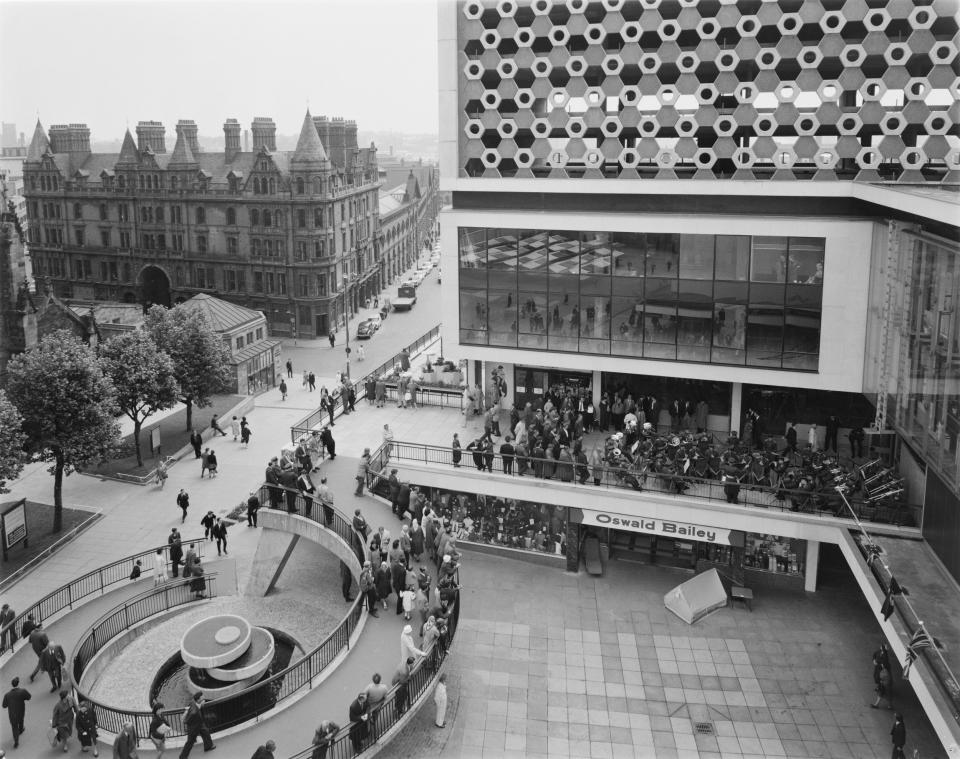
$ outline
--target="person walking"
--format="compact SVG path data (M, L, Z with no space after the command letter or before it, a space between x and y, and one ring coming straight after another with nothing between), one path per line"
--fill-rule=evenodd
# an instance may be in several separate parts
M218 415L214 414L211 419L210 426L214 431L222 436L226 436L227 434L220 426L218 419Z
M126 721L121 730L117 735L113 744L113 755L114 759L138 759L139 756L137 750L139 740L139 736L132 721Z
M340 729L338 724L329 720L323 720L316 730L311 744L314 748L312 753L310 759L326 759L328 750L334 742L336 736Z
M14 677L11 682L11 689L4 694L1 707L7 710L15 749L19 747L19 737L24 731L24 725L26 702L32 698L30 692L20 686L20 677Z
M336 444L332 432L326 424L322 429L320 435L320 441L324 447L331 461L335 460L336 456Z
M201 457L201 479L203 479L205 473L209 470L210 466L209 459L211 451L209 447L204 450L204 451Z
M34 622L34 626L29 633L24 634L28 637L30 645L37 657L37 662L33 671L30 676L30 682L33 682L35 677L41 670L41 656L46 649L49 643L49 639L42 627L42 623ZM34 620L31 614L28 618L28 622L24 624L24 632L27 628L27 625Z
M363 489L367 482L367 479L371 457L370 448L365 448L363 454L360 459L355 477L357 484L355 492L355 496L359 497L363 495Z
M168 477L168 464L161 459L158 463L155 475L155 484L162 490Z
M152 715L148 730L148 736L158 752L156 759L162 759L166 748L165 742L167 737L171 731L171 727L167 719L163 716L162 712L165 707L162 701L157 700L153 702Z
M358 345L358 361L363 361L365 357L365 349L363 344Z
M193 429L189 439L190 443L194 450L196 459L200 459L202 454L202 449L203 439L201 434L195 429Z
M876 677L877 682L875 690L877 695L875 701L871 704L871 708L878 708L881 700L886 701L886 708L893 710L892 697L892 680L889 668L880 663Z
M331 348L335 347L335 333L331 330L328 335L328 340Z
M182 516L181 523L183 524L187 517L189 506L189 495L182 487L176 499L176 503L182 512Z
M288 389L285 380L281 379L279 386L279 390L281 395L281 401L285 401L287 397L287 391Z
M204 751L209 752L216 748L206 724L205 717L202 709L205 699L203 692L198 692L193 695L193 699L186 710L183 723L187 733L186 741L179 755L180 759L187 759L199 736L202 740Z
M218 552L218 556L220 556L222 551L224 555L228 555L227 546L227 524L220 518L218 518L212 530L212 534L216 542Z
M166 562L162 548L158 548L154 555L154 561L155 565L154 570L154 585L155 587L162 584L167 580L166 569Z
M385 561L380 563L375 575L375 579L378 599L382 604L385 611L387 608L387 600L393 591L392 572L389 562Z
M435 715L435 726L439 728L444 728L447 705L446 673L441 673L438 678L438 681L434 691Z
M315 391L316 387L316 377L313 371L310 371L307 378L308 382L309 390L311 392Z
M424 652L414 644L412 633L412 625L406 624L403 628L400 638L400 652L401 654L400 661L405 662L410 656L420 657L424 656Z
M890 733L893 747L891 759L905 759L904 754L904 748L906 737L906 731L901 713L895 713L895 720Z
M76 721L77 735L81 745L81 751L85 753L92 747L94 757L99 756L97 741L98 736L96 715L92 705L88 700L82 700L76 713Z
M255 492L252 492L247 500L247 509L246 513L247 525L249 527L257 527L257 515L261 505L259 498Z
M293 378L293 364L291 359L288 359L286 362L287 378Z
M241 448L245 449L248 448L250 439L252 433L249 426L246 422L245 416L241 425L240 438L241 444Z
M14 622L16 618L16 613L8 603L4 603L0 609L0 654L9 646L12 650L17 639Z
M213 449L209 449L208 462L209 478L215 478L218 472L218 461L215 453Z
M201 526L203 526L205 531L205 539L209 540L213 538L213 528L216 523L216 516L212 510L208 510L207 514L201 519Z
M68 689L59 689L59 699L54 705L51 718L51 727L55 734L56 741L64 752L68 752L68 742L73 732L76 707Z
M234 415L231 420L230 426L233 437L234 442L238 441L241 431L241 426L239 421L236 415Z
M360 754L363 749L364 743L369 734L369 711L366 692L360 692L355 699L349 706L349 718L351 723L349 736L353 747L356 754Z
M41 669L46 672L50 680L52 686L50 692L53 693L62 688L62 669L66 662L66 658L64 650L59 644L51 641L41 655Z

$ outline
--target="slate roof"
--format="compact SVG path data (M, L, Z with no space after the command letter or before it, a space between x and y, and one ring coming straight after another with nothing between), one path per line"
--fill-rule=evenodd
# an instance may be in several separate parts
M120 153L118 157L117 164L135 164L139 162L139 157L136 144L128 127L124 137Z
M197 165L196 160L187 140L183 133L178 135L173 152L167 165L170 166L177 166L192 167Z
M38 161L50 149L50 142L38 118L32 139L26 157L26 161Z
M317 164L328 161L328 157L320 138L315 124L309 111L307 109L297 145L292 157L291 162L298 165L307 164Z
M217 332L227 332L240 326L250 324L263 318L262 312L246 308L217 298L201 292L177 307L201 312L206 316L208 324Z
M255 357L265 352L272 353L275 346L280 345L280 341L272 339L265 338L244 346L243 348L235 352L231 359L231 364L238 364L244 361Z

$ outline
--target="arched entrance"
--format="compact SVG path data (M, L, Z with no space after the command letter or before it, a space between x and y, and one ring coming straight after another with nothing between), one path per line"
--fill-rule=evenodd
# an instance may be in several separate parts
M166 273L160 268L156 266L147 266L142 271L140 277L143 302L146 307L158 304L168 308L171 306L170 280Z

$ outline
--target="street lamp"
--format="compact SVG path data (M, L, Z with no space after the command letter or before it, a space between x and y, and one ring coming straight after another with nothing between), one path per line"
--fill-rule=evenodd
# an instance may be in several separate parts
M347 275L343 275L343 284L344 304L343 308L345 325L345 337L346 369L346 378L350 379L350 357L351 349L349 343L349 321L348 298L348 291L350 279Z

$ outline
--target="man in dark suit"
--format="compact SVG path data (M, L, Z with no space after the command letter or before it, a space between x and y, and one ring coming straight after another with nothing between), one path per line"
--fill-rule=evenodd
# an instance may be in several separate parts
M202 436L198 431L194 429L191 434L189 440L195 452L195 458L200 460L202 453L202 448L203 440Z
M187 759L199 736L202 740L205 753L211 751L217 747L213 742L202 711L202 707L205 699L202 692L196 692L184 716L183 723L187 733L187 739L180 753L180 759Z
M364 742L369 734L369 709L366 692L360 692L355 700L350 704L349 711L349 718L351 723L349 736L355 752L358 754L362 751Z
M33 682L36 675L41 669L41 656L49 644L49 639L42 627L38 622L29 634L29 642L37 657L37 664L30 676L30 681Z
M52 684L51 693L56 692L62 687L62 668L66 661L64 649L58 644L51 641L40 655L40 663L41 667L48 675Z
M17 635L14 623L16 616L16 612L8 604L4 603L0 609L0 641L0 652L6 649L8 642L11 649L12 649L17 639Z
M2 707L7 709L15 748L19 747L19 736L24 732L25 702L31 699L31 695L26 689L19 687L19 677L14 677L11 683L12 687L2 698Z

